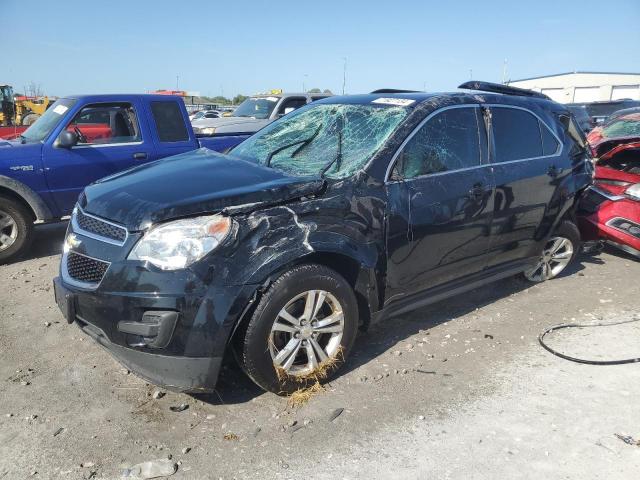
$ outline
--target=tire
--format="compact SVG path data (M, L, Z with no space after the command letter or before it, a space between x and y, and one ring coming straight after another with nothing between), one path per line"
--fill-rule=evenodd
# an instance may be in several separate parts
M305 264L292 268L273 282L262 296L244 329L240 331L235 343L236 357L247 375L262 389L278 394L287 394L329 378L342 366L354 343L358 326L358 307L356 297L349 283L335 271L317 264Z
M0 265L19 257L27 251L33 239L33 231L34 227L31 212L21 203L9 197L0 196Z
M31 113L27 115L22 119L22 125L25 126L29 126L33 124L37 120L40 118L40 115L33 113Z
M556 230L547 242L537 264L524 272L524 277L529 281L535 283L540 283L554 278L561 274L575 259L580 249L581 238L579 231L575 224L569 221L563 221Z

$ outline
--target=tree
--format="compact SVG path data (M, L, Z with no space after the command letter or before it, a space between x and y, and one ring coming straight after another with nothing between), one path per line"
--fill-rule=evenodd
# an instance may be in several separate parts
M34 97L38 97L43 96L43 94L41 84L36 84L35 82L31 81L25 89L25 95L27 96Z
M249 97L239 94L235 96L232 101L234 105L240 104L241 103L246 99Z
M326 89L322 91L324 92L323 93L331 95L333 95L332 91L330 89Z
M317 88L313 88L307 91L309 92L306 93L321 93L321 89Z

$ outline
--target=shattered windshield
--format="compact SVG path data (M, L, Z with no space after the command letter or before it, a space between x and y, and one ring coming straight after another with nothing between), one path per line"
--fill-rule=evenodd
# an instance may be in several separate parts
M604 127L602 133L603 137L607 138L628 137L636 137L640 136L640 114L631 114L617 119Z
M279 99L279 97L260 97L258 98L248 98L237 107L232 116L237 117L249 117L259 119L265 119L269 118Z
M259 164L271 167L296 176L315 175L325 173L328 177L341 178L349 176L364 166L367 162L382 146L387 139L407 116L408 111L405 107L393 106L380 106L357 104L311 104L296 111L269 125L233 149L231 154Z

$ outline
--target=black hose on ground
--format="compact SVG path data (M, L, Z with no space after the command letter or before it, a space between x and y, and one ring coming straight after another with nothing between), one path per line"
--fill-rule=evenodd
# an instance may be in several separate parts
M619 365L640 362L640 358L636 358L617 360L609 360L605 361L599 360L589 360L570 356L557 351L548 346L544 341L544 337L548 334L556 330L568 328L605 327L636 322L640 322L640 318L635 318L635 319L623 321L608 323L582 324L569 323L556 325L548 328L539 335L538 339L541 346L554 355L567 360L579 363L593 365Z

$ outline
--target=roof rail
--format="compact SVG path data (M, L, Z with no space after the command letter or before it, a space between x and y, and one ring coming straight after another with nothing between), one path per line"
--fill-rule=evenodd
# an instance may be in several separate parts
M421 93L421 92L413 90L399 89L394 89L385 88L381 89L377 89L369 93L374 94L385 94L404 93Z
M551 100L547 95L531 90L514 87L506 85L480 81L468 81L458 86L458 88L503 94L507 95L524 96L533 97Z

